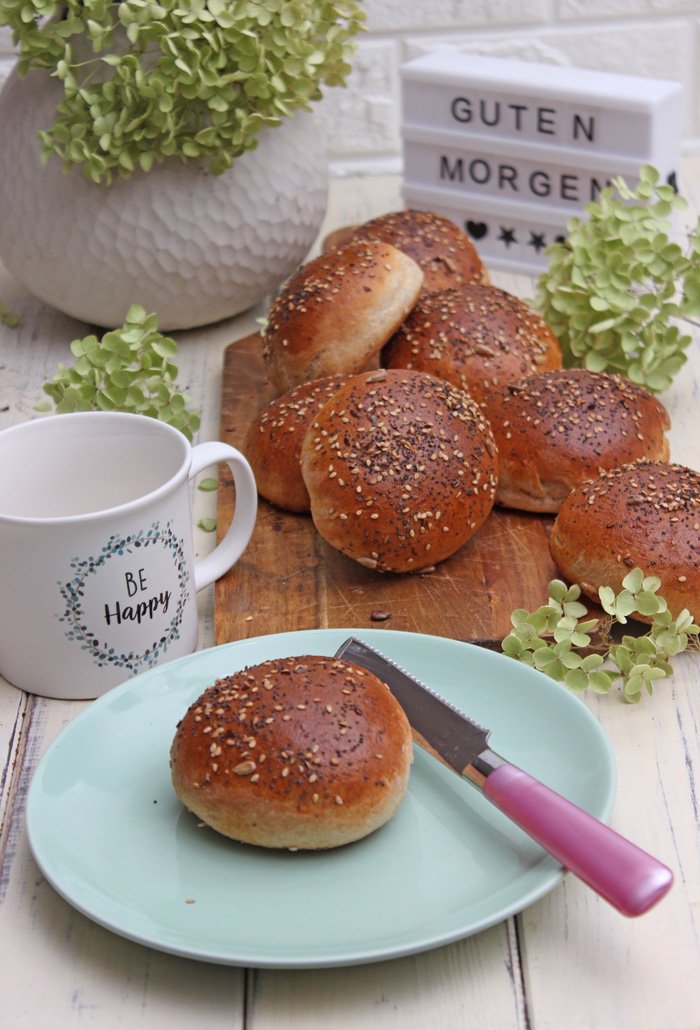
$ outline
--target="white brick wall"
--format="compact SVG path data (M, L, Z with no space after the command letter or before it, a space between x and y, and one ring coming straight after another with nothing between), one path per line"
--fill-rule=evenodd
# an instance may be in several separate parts
M328 128L330 156L336 175L355 171L398 171L401 151L399 91L399 68L403 61L437 47L654 77L681 80L685 91L684 137L686 150L700 150L700 0L365 0L367 31L361 36L348 89L331 91L320 108ZM12 45L8 31L0 28L0 83L12 65Z
M358 53L348 90L333 90L324 102L323 113L329 128L329 148L334 170L339 175L355 170L397 171L400 167L399 69L403 61L433 49L446 47L466 53L471 52L682 81L685 95L684 149L700 151L700 0L365 0L368 31L360 37Z

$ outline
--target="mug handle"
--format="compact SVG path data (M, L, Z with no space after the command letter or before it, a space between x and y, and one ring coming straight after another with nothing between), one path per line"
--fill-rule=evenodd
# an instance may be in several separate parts
M192 448L192 461L189 475L190 479L209 466L224 461L230 466L234 481L236 494L234 517L224 537L209 554L194 564L194 588L196 593L223 575L234 565L247 546L254 528L257 510L257 489L253 473L247 460L238 450L220 441L200 443Z

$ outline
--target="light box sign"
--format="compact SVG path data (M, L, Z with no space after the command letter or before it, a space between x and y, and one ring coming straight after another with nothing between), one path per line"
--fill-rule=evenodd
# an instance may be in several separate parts
M566 235L566 224L615 177L621 175L634 187L641 165L651 163L673 185L680 159L683 90L680 83L437 50L402 66L402 127L404 158L404 201L407 206L444 214L470 233L486 265L524 274L539 274L546 266L545 247Z

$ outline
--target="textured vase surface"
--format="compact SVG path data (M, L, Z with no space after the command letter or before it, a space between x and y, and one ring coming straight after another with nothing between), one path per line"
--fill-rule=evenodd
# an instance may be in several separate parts
M42 301L79 320L104 327L120 326L132 302L157 314L160 329L173 330L208 324L247 310L278 286L305 258L317 235L327 206L328 168L322 133L312 113L300 112L277 127L263 130L257 149L240 156L229 171L214 176L199 166L172 159L146 173L138 170L127 181L117 177L109 187L90 182L78 166L66 175L57 157L42 166L36 131L51 126L61 87L41 70L20 80L13 71L0 96L0 258L9 272Z

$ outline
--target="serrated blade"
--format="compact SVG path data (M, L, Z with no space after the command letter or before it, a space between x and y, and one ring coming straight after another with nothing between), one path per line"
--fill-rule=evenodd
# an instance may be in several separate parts
M659 901L672 886L673 875L670 869L594 817L488 748L488 731L435 693L387 657L357 638L348 638L336 652L336 657L354 662L372 672L387 684L403 708L412 727L414 739L453 770L480 788L486 798L516 823L570 870L626 915L640 915Z
M387 684L405 712L419 744L425 746L446 764L461 775L478 756L488 749L489 731L432 691L395 662L357 638L349 638L339 648L334 657L355 662L372 672Z

